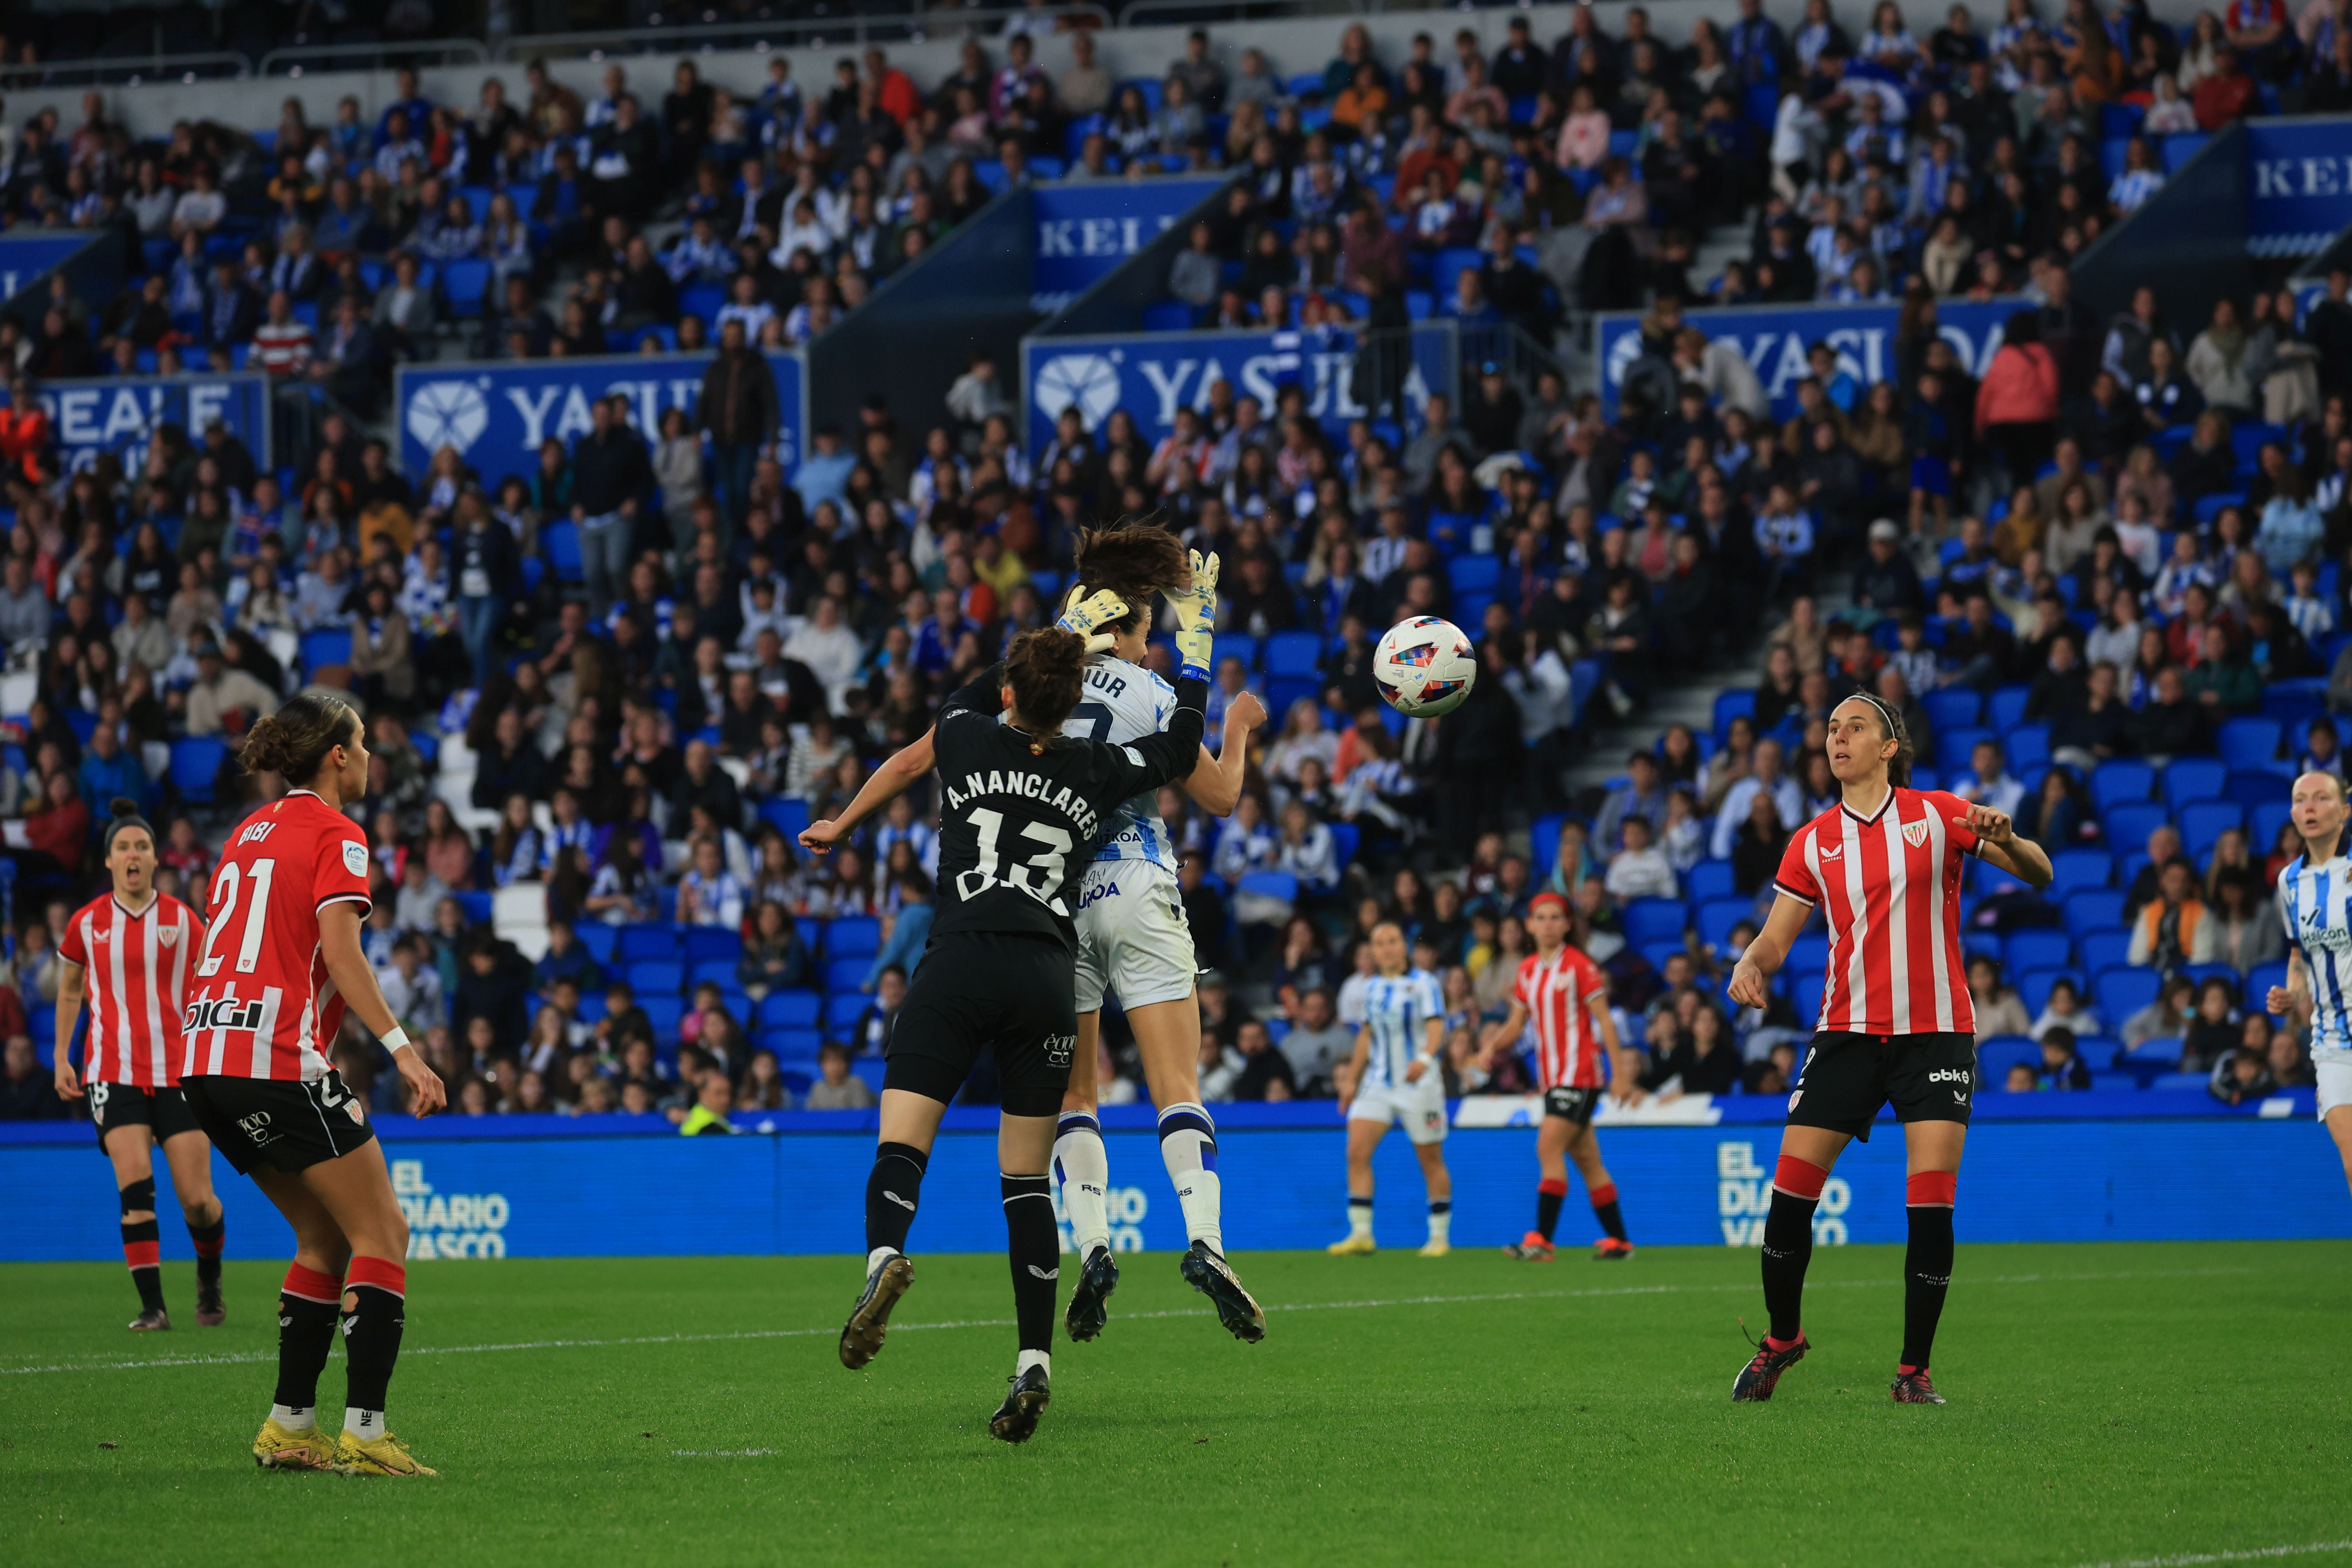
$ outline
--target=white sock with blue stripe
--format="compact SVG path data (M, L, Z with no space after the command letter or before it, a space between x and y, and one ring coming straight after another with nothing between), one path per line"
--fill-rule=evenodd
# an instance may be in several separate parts
M1075 1254L1082 1260L1091 1257L1095 1248L1108 1246L1108 1224L1107 1205L1108 1156L1098 1121L1084 1112L1066 1112L1059 1118L1054 1151L1054 1172L1060 1184L1064 1215L1069 1225Z
M1216 1170L1217 1152L1213 1124L1203 1105L1183 1101L1162 1110L1157 1124L1163 1159L1183 1212L1189 1241L1203 1242L1213 1250L1223 1256L1221 1182Z

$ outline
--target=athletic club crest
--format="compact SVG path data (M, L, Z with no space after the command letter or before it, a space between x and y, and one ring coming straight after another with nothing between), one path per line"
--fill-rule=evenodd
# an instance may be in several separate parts
M1904 824L1902 830L1903 838L1914 848L1921 847L1927 841L1929 831L1929 824L1924 820Z
M156 932L157 938L162 944L168 948L175 945L181 935L181 927L174 925L166 927L159 927Z

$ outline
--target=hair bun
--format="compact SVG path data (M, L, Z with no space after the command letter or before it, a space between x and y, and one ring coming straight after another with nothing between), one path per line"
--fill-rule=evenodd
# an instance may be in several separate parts
M110 802L110 815L115 819L136 818L142 815L139 804L129 797L116 796Z

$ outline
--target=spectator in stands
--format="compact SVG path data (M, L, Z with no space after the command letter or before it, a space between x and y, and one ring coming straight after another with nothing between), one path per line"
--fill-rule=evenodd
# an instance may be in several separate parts
M2127 961L2136 965L2150 965L2168 970L2189 964L2216 962L2220 950L2220 922L2202 900L2192 868L2185 859L2176 858L2164 865L2158 878L2158 894L2134 916Z
M1970 957L1967 966L1967 980L1976 1017L1978 1044L1996 1036L2026 1035L2031 1026L2025 1008L2015 989L2005 983L2000 963L1980 952Z
M2063 1026L2055 1026L2040 1035L2041 1057L2037 1077L2041 1086L2058 1090L2083 1090L2094 1087L2093 1074L2080 1056L2074 1031Z
M872 1108L877 1100L870 1086L851 1072L851 1057L847 1047L836 1041L826 1041L820 1048L818 1058L820 1076L809 1088L802 1108L808 1110L863 1110Z
M2064 1027L2076 1040L2095 1037L2101 1026L2098 1013L2083 1003L2076 982L2070 977L2062 975L2053 980L2043 1009L2027 1032L2039 1040L2053 1030Z

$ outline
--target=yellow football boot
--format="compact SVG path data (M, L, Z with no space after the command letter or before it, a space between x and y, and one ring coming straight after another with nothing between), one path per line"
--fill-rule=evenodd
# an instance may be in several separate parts
M335 1441L317 1426L302 1432L290 1431L272 1418L266 1420L251 1448L258 1467L299 1470L326 1470L336 1458Z
M415 1459L404 1443L389 1432L375 1439L364 1442L348 1431L342 1432L337 1445L331 1467L338 1473L349 1476L393 1477L436 1476L437 1472Z

